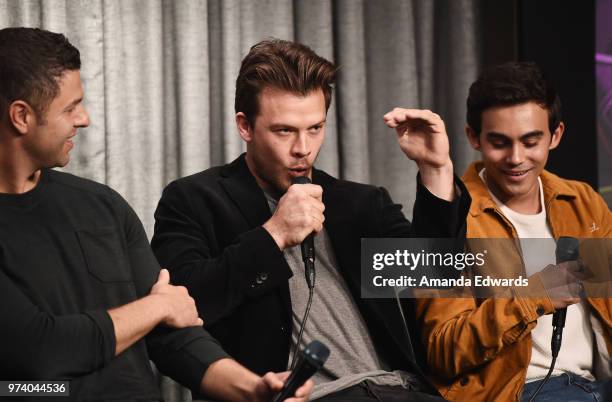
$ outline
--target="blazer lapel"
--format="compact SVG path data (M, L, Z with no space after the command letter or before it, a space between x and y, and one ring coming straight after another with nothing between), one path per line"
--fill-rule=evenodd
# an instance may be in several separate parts
M270 211L268 203L263 192L248 168L245 159L244 153L231 163L224 166L221 175L220 184L246 220L251 229L261 225L267 221L272 215ZM279 295L285 308L285 325L291 326L292 313L290 292L288 283L279 288Z
M342 222L346 222L349 218L346 213L346 209L344 209L341 198L342 194L339 194L336 190L337 179L317 169L313 169L313 184L320 185L323 189L323 203L325 206L324 214L325 218L324 226L326 230L330 235L330 239L339 239L336 234L340 235L341 228L343 227Z
M321 171L313 170L313 183L323 186L323 201L325 205L325 228L330 237L338 265L338 269L342 272L343 276L364 319L374 341L382 342L386 339L393 338L397 346L404 354L415 373L420 373L420 369L415 363L415 358L409 334L401 322L403 318L399 311L400 307L395 299L365 299L361 298L360 250L355 238L355 233L365 233L366 227L360 226L359 219L356 220L355 211L346 203L351 203L351 195L338 185L338 180Z
M235 204L248 223L251 228L261 225L271 217L271 213L267 201L263 192L250 172L245 160L245 154L243 154L231 163L224 166L221 175L220 184L224 189L229 197Z

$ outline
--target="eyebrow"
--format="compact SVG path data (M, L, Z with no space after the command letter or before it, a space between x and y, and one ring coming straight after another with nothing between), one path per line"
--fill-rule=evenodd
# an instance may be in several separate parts
M540 130L534 130L529 132L528 132L520 136L519 140L523 141L524 140L536 137L542 137L544 134L544 132ZM509 139L509 136L506 135L502 133L496 132L492 131L494 132L488 132L486 135L487 139Z
M64 112L65 111L80 103L83 99L83 97L80 97L74 100L68 105L64 108Z
M288 124L272 124L269 129L276 130L283 128L287 128L292 130L296 130L297 128ZM323 119L323 120L308 127L309 129L323 124L326 122L326 119Z
M323 120L309 127L310 128L311 128L324 124L326 121L326 119L323 119Z

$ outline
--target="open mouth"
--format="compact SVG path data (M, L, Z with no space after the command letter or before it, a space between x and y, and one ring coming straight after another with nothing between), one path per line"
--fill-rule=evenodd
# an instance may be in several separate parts
M503 171L503 173L507 176L512 179L520 179L526 176L527 174L531 169L525 169L527 170L515 171Z
M302 166L298 167L290 168L289 171L291 175L296 177L299 176L303 176L307 174L309 169L308 167L300 167Z

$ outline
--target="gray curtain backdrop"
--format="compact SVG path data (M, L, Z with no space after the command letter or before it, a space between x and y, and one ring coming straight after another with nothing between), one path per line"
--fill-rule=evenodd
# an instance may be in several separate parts
M164 186L173 179L233 160L245 149L235 127L233 106L236 75L242 58L253 44L268 37L296 40L309 45L317 52L340 66L339 78L328 117L327 137L316 165L337 177L385 186L410 217L414 198L416 165L405 157L397 144L394 131L385 127L381 116L395 106L432 109L446 121L456 173L461 174L475 156L463 134L466 91L476 76L480 60L478 0L174 0L0 0L0 28L11 26L32 26L64 33L81 51L86 106L91 116L91 127L79 131L71 161L65 170L109 185L125 197L141 218L148 234L152 235L154 211ZM168 401L189 400L189 394L176 387L167 384L163 390Z

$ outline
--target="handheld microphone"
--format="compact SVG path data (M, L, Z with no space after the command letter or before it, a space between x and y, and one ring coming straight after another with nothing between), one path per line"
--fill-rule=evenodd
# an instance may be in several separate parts
M560 237L557 242L556 253L556 263L559 264L565 262L578 260L579 254L579 242L576 238L570 237ZM554 313L552 322L553 326L553 335L551 341L551 346L552 356L555 357L558 355L562 341L562 334L566 319L567 308L563 308L558 310Z
M562 342L562 335L566 319L567 308L557 309L553 316L552 322L553 326L553 332L551 340L551 344L552 360L547 374L530 398L528 402L533 402L541 390L550 378L555 366L556 361ZM555 253L556 257L556 263L559 264L565 262L578 260L579 254L579 243L577 239L572 237L560 237L557 241L556 249Z
M298 355L297 351L299 347L308 318L314 294L314 289L316 273L314 265L315 258L314 243L314 233L310 233L303 241L301 244L302 259L305 267L305 277L309 291L309 295L296 344L293 349L293 358L290 366L293 371L296 365ZM304 176L292 177L292 184L310 184L311 182L309 178ZM312 346L314 342L313 343L307 346ZM328 356L329 351L327 353Z
M301 244L302 259L304 263L305 267L305 273L306 281L308 285L309 289L312 289L314 287L315 279L316 274L314 266L315 257L314 244L314 234L310 233L303 241ZM310 184L311 182L309 178L305 176L292 177L292 184Z
M330 354L330 350L321 342L315 340L306 346L304 350L300 352L297 364L285 383L282 389L274 398L271 402L281 402L288 398L292 397L300 386L320 369L323 367Z

